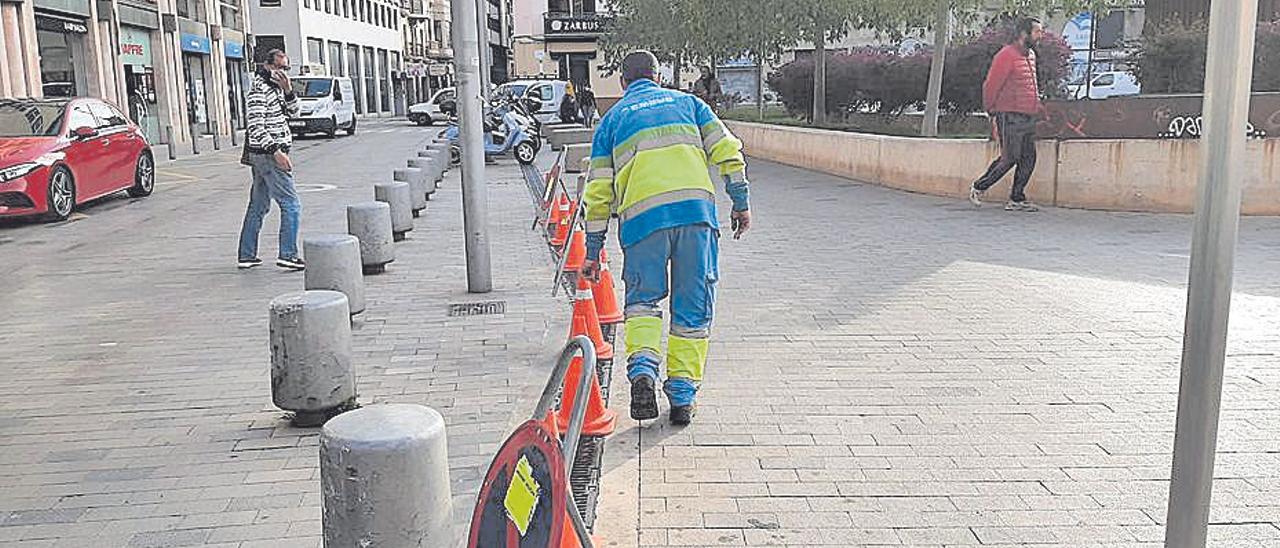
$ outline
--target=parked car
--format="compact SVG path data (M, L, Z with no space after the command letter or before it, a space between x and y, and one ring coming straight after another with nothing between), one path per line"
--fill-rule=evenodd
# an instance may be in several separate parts
M456 88L450 87L439 90L433 94L429 101L415 104L409 107L408 117L410 121L421 126L428 126L438 122L447 122L449 117L441 111L440 106L443 102L456 99Z
M339 129L344 129L349 136L356 133L355 98L354 87L350 78L340 77L319 76L292 78L292 86L299 99L299 115L288 122L293 133L300 135L307 133L323 133L332 139Z
M59 99L0 99L0 216L30 216L41 215L50 220L65 220L79 204L124 190L134 197L149 196L155 188L154 156L142 130L117 108L101 100L89 98Z
M1135 75L1129 72L1117 71L1110 71L1097 74L1088 86L1081 84L1074 84L1073 98L1082 99L1086 97L1086 92L1089 99L1105 99L1111 97L1139 95L1140 91L1140 85Z

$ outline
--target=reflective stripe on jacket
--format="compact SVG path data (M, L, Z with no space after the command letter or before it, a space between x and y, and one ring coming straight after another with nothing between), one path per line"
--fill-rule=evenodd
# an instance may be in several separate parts
M715 190L707 164L718 166L720 176L738 180L745 179L745 163L742 153L742 144L703 101L689 94L662 88L650 80L638 80L629 86L623 98L606 113L595 133L585 198L587 232L604 232L612 213L619 215L621 244L626 248L660 229L695 224L718 226L715 210Z

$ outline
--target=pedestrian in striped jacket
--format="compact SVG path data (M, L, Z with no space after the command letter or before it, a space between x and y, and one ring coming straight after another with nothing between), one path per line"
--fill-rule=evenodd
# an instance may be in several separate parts
M245 155L252 170L252 182L249 203L244 220L240 237L238 267L244 270L263 264L257 255L259 236L264 218L270 210L270 202L274 199L281 211L277 266L289 270L303 270L306 265L299 255L297 246L301 205L295 189L292 163L289 155L293 139L287 120L298 115L298 101L287 75L289 60L282 50L274 49L267 53L266 62L254 73L252 86L247 96L246 118L247 122Z

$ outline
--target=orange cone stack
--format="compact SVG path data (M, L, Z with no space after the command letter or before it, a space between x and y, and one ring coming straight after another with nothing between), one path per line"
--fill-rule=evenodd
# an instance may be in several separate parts
M624 312L619 306L611 273L608 264L608 258L606 252L602 250L599 257L601 270L600 281L592 285L593 297L599 322L604 325L611 325L624 322Z
M581 435L601 437L610 435L614 432L617 416L615 412L607 408L604 402L598 378L593 372L587 372L591 377L589 391L587 396L585 419ZM574 357L565 376L560 408L557 417L557 431L567 433L569 426L573 407L579 395L577 391L584 370L581 357Z
M589 337L595 345L597 358L601 360L607 360L614 358L614 349L612 345L604 340L592 296L592 292L589 282L583 277L579 276L574 302L573 322L569 340L580 335Z
M565 272L578 272L582 267L586 258L585 235L583 231L579 230L574 233L570 244L567 251L568 255L563 268Z
M552 245L562 246L569 237L570 228L574 217L574 209L576 206L575 201L565 198L559 208L561 215L556 228L556 233L551 241Z

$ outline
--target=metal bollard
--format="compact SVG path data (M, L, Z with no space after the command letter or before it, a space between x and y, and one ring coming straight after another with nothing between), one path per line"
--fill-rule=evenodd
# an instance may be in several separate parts
M213 145L215 151L219 151L222 149L221 142L220 133L217 131L215 131L212 136L213 136Z
M177 156L176 149L176 143L174 140L174 129L172 125L167 125L166 129L167 151L169 160L176 160Z
M356 387L352 361L350 314L347 296L336 291L303 291L285 294L273 299L270 304L271 377L273 403L279 408L295 412L293 424L304 427L318 426L334 415L355 405Z
M394 169L393 176L394 181L408 183L410 187L410 198L412 209L412 216L416 218L420 216L420 211L427 209L427 183L425 174L420 169L410 168Z
M355 236L335 234L323 234L305 237L303 242L304 254L308 263L305 273L305 290L328 290L341 292L347 297L351 316L365 311L366 304L361 265L359 240Z
M233 148L241 145L238 141L238 134L237 130L233 127L230 135L231 139L231 144Z
M328 548L355 548L373 546L381 548L439 547L452 545L452 499L448 465L445 423L439 412L423 406L408 404L379 404L346 413L328 422L321 431L319 450L323 508L322 521L324 546Z
M413 222L411 192L409 184L401 182L394 182L390 183L375 183L374 188L375 200L386 203L390 206L391 220L394 241L402 241L407 238L406 234L414 229Z
M395 260L390 205L380 202L369 202L347 206L348 232L359 240L362 269L365 274L379 274L385 272L387 265Z
M190 125L190 129L192 140L192 151L193 155L199 155L200 151L198 145L200 135L197 124Z

